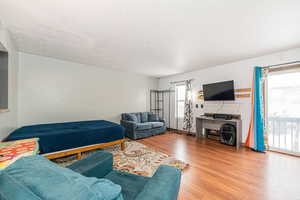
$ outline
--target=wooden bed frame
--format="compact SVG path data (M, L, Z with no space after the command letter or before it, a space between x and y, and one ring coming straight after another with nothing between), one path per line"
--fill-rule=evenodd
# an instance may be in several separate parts
M76 154L77 156L77 160L80 160L81 158L81 153L84 152L91 150L98 149L105 147L114 145L119 144L121 145L121 149L122 151L125 150L125 140L123 139L119 139L121 140L118 140L106 143L102 143L93 145L90 145L82 147L70 149L65 150L61 151L53 152L54 153L41 154L45 157L49 159L53 159L67 156Z

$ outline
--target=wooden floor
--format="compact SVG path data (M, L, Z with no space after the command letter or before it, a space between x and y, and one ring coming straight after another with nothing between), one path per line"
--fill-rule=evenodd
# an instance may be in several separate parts
M183 173L180 194L178 199L183 200L282 200L300 200L300 158L272 152L264 153L258 153L242 147L238 152L232 147L220 144L215 141L207 139L197 139L191 136L181 135L169 132L169 133L140 140L140 142L191 164Z

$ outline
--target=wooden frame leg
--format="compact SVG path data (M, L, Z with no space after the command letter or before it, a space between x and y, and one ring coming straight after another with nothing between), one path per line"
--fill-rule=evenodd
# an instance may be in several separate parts
M78 153L77 154L77 160L81 160L81 155L82 157L81 152L80 152Z
M121 150L124 151L126 147L125 146L125 141L120 144L121 146Z
M72 155L76 155L78 161L79 160L82 158L82 153L90 150L99 149L109 146L122 144L121 145L121 149L124 150L125 148L125 140L123 139L120 140L118 140L106 143L102 143L88 146L78 148L70 149L58 152L55 152L47 154L43 154L43 156L49 159L53 159L67 156Z

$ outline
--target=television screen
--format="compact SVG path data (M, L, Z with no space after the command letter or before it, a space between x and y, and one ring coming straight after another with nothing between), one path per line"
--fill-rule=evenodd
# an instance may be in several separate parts
M204 99L206 101L231 101L235 100L234 89L234 82L233 80L231 81L220 82L216 83L208 84L203 85L203 89Z

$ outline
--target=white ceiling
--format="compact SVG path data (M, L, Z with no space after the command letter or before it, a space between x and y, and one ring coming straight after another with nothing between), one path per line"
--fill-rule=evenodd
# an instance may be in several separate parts
M20 51L97 66L125 70L157 77L170 75L262 55L300 46L300 0L294 0L104 0L0 0L0 19L10 31Z

